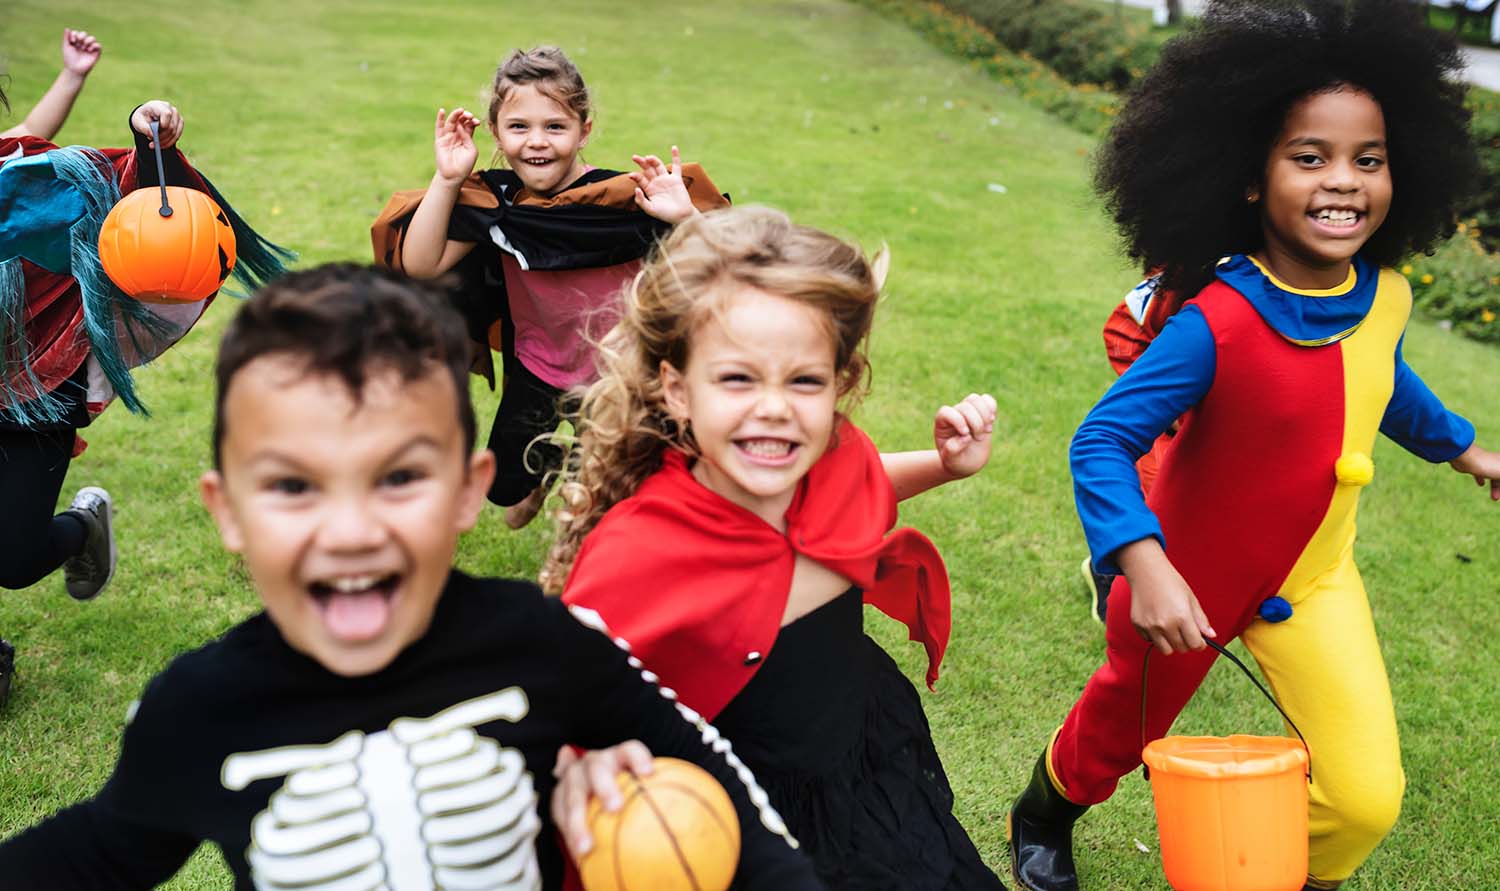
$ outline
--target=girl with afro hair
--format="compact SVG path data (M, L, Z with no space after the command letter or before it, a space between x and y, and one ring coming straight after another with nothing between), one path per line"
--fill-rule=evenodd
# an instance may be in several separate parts
M1155 340L1091 411L1075 435L1070 454L1078 508L1096 567L1117 574L1106 622L1107 657L1045 749L1008 819L1012 869L1021 888L1067 891L1078 887L1071 849L1072 824L1140 763L1142 742L1165 734L1216 658L1206 641L1242 638L1318 760L1310 788L1308 889L1331 889L1350 877L1395 823L1404 787L1394 710L1366 595L1352 556L1358 493L1374 476L1370 454L1378 431L1429 462L1447 462L1500 497L1500 454L1477 447L1473 424L1446 409L1401 357L1412 294L1392 265L1450 233L1457 204L1477 170L1454 43L1424 26L1409 0L1217 0L1198 23L1172 42L1129 98L1100 156L1096 182L1133 258L1161 272L1159 298L1180 303ZM1133 463L1180 417L1149 496L1143 497Z

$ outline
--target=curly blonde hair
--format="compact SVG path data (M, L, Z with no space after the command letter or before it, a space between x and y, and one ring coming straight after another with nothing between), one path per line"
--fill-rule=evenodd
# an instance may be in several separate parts
M585 536L611 507L629 497L660 465L668 447L694 453L691 435L667 411L659 370L663 360L680 371L687 367L693 332L708 319L718 314L739 289L751 288L807 304L826 313L828 332L834 342L838 395L845 410L865 393L868 375L867 341L888 262L884 249L870 259L858 246L821 231L793 223L783 212L763 207L737 207L696 215L673 229L624 293L620 321L599 343L600 378L582 392L580 406L573 422L577 437L576 451L563 478L556 536L538 579L547 592L560 594Z

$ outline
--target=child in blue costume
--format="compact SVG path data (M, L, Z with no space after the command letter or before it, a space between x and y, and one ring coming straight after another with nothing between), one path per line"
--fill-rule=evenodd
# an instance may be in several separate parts
M1139 764L1141 740L1163 736L1213 663L1205 638L1242 638L1316 757L1310 792L1308 889L1335 888L1355 871L1395 823L1404 787L1394 709L1370 610L1353 554L1358 493L1375 475L1370 455L1378 431L1420 457L1472 475L1500 500L1500 454L1476 446L1474 425L1445 408L1402 357L1401 345L1412 300L1406 280L1389 266L1447 235L1476 167L1455 44L1427 28L1404 0L1220 0L1184 36L1172 42L1132 96L1103 149L1096 180L1135 260L1162 271L1165 292L1190 298L1084 420L1070 451L1077 504L1096 567L1117 573L1106 624L1107 656L1040 758L1009 819L1012 867L1019 886L1036 891L1071 891L1079 887L1072 857L1072 823ZM1134 462L1181 417L1150 494L1143 498Z

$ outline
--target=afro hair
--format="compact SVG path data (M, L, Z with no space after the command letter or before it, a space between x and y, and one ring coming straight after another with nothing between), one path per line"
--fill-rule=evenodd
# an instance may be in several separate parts
M1098 155L1095 183L1122 236L1127 253L1146 267L1163 271L1163 286L1185 299L1209 283L1221 256L1258 250L1263 241L1258 207L1246 202L1247 190L1259 186L1269 151L1290 108L1304 96L1342 87L1357 88L1374 97L1384 113L1394 198L1387 218L1361 250L1364 257L1388 266L1413 253L1427 251L1452 230L1457 207L1477 177L1478 164L1464 104L1463 57L1451 38L1426 26L1411 0L1213 0L1202 18L1164 46L1159 60L1131 92Z

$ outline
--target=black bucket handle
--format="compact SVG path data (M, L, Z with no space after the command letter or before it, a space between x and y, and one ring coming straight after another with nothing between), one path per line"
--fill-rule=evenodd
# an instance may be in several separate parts
M160 191L161 205L158 212L163 217L170 217L174 211L169 204L165 178L159 129L161 124L158 119L153 119L149 124Z
M1261 683L1241 660L1217 642L1205 637L1204 642L1239 668L1250 681L1276 709L1297 735L1307 755L1306 777L1308 782L1312 781L1310 749L1303 735L1296 725L1270 692ZM1143 752L1147 744L1145 727L1147 710L1147 674L1154 645L1148 645L1143 664L1141 676L1141 697L1140 720L1141 751ZM1150 768L1142 761L1143 775L1149 780Z

